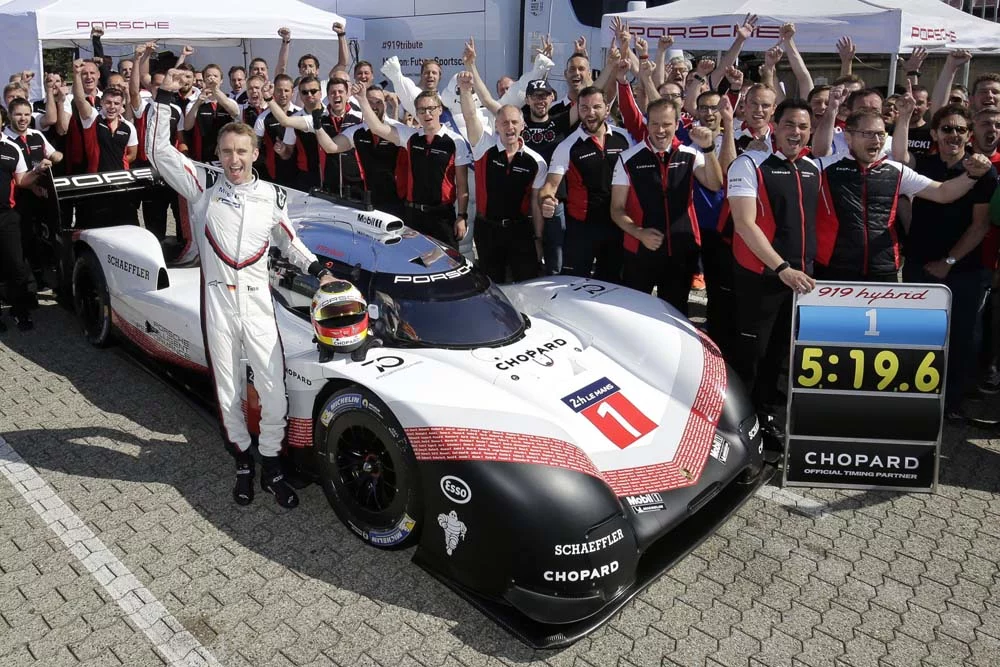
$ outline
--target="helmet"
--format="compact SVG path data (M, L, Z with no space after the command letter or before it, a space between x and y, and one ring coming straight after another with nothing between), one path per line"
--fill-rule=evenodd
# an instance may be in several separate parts
M348 281L336 280L321 286L314 295L310 312L316 339L322 349L338 353L348 353L361 347L367 338L368 330L367 304L359 290Z

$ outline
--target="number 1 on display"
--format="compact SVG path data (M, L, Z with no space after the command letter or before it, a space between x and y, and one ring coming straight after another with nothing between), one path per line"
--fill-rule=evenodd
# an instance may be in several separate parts
M867 336L879 336L880 334L877 328L877 309L870 309L864 313L868 319L868 328L863 335Z

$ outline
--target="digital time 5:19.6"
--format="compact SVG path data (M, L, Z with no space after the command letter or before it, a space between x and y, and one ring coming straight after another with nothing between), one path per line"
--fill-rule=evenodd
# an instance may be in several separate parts
M882 349L874 347L810 346L796 346L792 371L794 388L889 392L940 393L943 375L943 353L939 350L915 349Z

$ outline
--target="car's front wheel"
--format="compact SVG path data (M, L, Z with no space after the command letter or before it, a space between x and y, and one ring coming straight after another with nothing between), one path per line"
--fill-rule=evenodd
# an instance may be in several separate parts
M353 384L336 392L327 399L318 416L315 434L320 482L329 502L338 516L352 532L373 546L384 549L403 549L418 541L423 517L423 505L416 459L405 433L386 405L371 392Z
M95 347L104 347L111 343L112 321L110 301L107 283L96 255L88 248L81 251L74 265L72 279L74 309L82 325L85 337Z

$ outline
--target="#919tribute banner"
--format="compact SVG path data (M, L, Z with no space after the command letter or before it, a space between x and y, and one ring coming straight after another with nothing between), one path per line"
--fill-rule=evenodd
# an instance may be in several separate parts
M787 436L783 480L786 485L841 488L890 489L933 492L936 486L943 415L951 293L946 286L925 284L820 282L810 294L797 297L793 306L792 345L789 378Z

